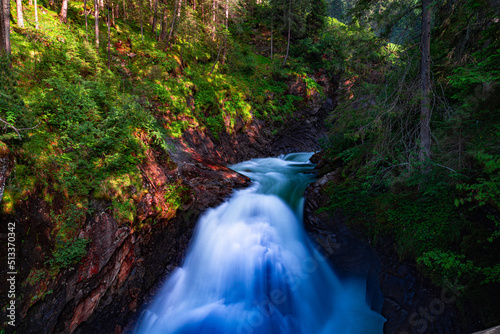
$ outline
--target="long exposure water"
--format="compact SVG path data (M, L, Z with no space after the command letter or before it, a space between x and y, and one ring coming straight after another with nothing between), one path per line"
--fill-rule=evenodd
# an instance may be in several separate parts
M235 165L231 168L251 178L254 184L249 188L235 192L229 200L218 207L207 212L199 221L183 266L175 270L155 298L148 310L144 311L136 329L136 334L199 333L221 334L282 333L327 334L336 333L381 333L385 319L379 314L371 310L366 301L366 281L354 279L341 281L307 236L302 225L303 196L306 186L314 180L314 175L306 173L314 167L309 161L312 153L298 153L275 158L255 159Z

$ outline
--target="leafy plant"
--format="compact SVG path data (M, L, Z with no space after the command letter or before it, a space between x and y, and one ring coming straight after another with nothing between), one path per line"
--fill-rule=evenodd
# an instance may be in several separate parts
M10 58L1 52L0 57L0 136L0 140L7 140L14 137L21 137L17 128L26 127L30 119L30 115L23 100L17 91L17 77L10 65Z
M72 267L73 265L77 263L87 254L86 247L90 240L82 238L77 238L70 241L66 241L62 243L56 248L52 254L52 258L47 261L46 265L57 271Z

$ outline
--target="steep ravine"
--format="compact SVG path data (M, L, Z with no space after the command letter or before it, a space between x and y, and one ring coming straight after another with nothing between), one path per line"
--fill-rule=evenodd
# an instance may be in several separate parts
M323 119L334 108L336 84L328 81L325 74L319 73L314 79L324 87L324 96L307 97L301 108L284 124L280 125L277 134L272 135L269 124L259 120L250 123L238 122L234 134L222 133L217 141L207 132L191 129L185 132L181 140L171 140L168 154L159 150L149 150L141 167L144 183L149 191L137 205L138 220L145 223L139 230L119 224L103 201L92 200L93 213L87 219L79 236L90 240L87 254L80 265L60 273L54 281L42 280L35 284L19 285L18 289L25 295L32 295L37 291L44 291L43 296L29 299L22 297L17 309L16 333L127 333L131 331L141 309L150 299L169 273L182 262L198 217L208 208L217 206L231 194L234 189L247 186L249 179L228 169L225 165L259 157L273 156L283 153L318 150L318 138L325 134ZM360 275L369 279L367 289L372 308L381 312L388 320L385 333L467 333L467 325L459 321L459 313L451 301L454 291L442 291L423 279L411 263L399 263L389 242L383 247L373 248L366 242L361 233L347 229L340 216L332 220L326 213L317 214L316 209L324 204L325 198L321 190L331 173L311 185L307 192L305 214L305 224L313 240L323 246L330 260L341 274ZM18 254L23 283L31 269L44 262L43 254L50 252L49 244L51 227L50 208L39 196L32 196L18 209L14 218L18 227L18 240L24 240ZM164 204L163 194L159 190L167 184L179 184L187 189L186 194L189 198L177 211L166 210L167 214L159 218L154 207ZM305 83L300 80L291 80L288 84L290 94L306 96ZM12 328L7 328L7 333L13 333Z
M309 150L318 148L318 138L324 133L323 118L333 107L335 86L329 83L325 74L320 73L315 79L323 84L326 100L318 94L306 96L305 83L299 79L289 81L289 93L306 97L300 109L283 124L279 125L277 134L271 135L271 125L257 119L250 123L240 122L233 134L222 133L219 140L215 140L209 133L192 129L185 132L183 138L170 141L168 154L160 150L149 149L146 154L146 160L139 166L147 192L137 204L137 222L141 227L120 224L109 209L109 203L99 200L91 200L92 214L88 215L78 236L90 240L86 254L81 263L58 273L55 277L37 276L51 250L51 232L54 227L50 212L59 205L57 199L50 205L43 199L43 194L32 193L17 209L14 216L0 216L2 222L12 221L16 223L17 240L24 242L17 252L19 267L16 327L6 327L6 333L71 333L121 333L136 320L140 307L147 301L167 275L182 262L196 222L201 213L208 208L217 206L231 194L234 189L247 186L249 179L223 166L257 157L271 156L286 152ZM175 184L187 190L183 194L189 198L180 208L171 210L165 202L162 189L171 184ZM161 216L155 208L159 206L164 206ZM4 308L2 318L6 316Z

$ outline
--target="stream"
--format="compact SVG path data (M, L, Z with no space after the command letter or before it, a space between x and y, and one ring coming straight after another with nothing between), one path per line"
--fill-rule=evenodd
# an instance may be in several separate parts
M302 225L304 190L316 178L310 172L315 166L308 161L313 153L297 153L275 158L255 159L231 166L235 170L249 177L253 182L251 187L236 191L229 200L218 207L207 211L199 220L183 266L173 272L148 308L141 314L135 333L139 334L174 333L246 334L297 333L311 334L334 333L382 333L385 320L380 314L371 310L366 300L366 284L364 280L351 278L342 280L338 278L326 259L309 239Z

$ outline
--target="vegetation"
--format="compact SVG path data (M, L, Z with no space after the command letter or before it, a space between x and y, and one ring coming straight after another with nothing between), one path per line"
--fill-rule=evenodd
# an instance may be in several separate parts
M119 224L127 224L137 231L157 220L139 220L137 205L150 190L147 186L151 182L142 167L146 164L146 155L155 152L162 156L167 168L177 168L170 156L172 139L181 137L188 128L203 130L217 144L222 134L245 130L244 125L256 119L263 119L275 130L293 113L301 98L288 94L287 80L292 77L302 77L311 92L319 90L316 83L308 78L311 70L292 56L283 64L288 43L286 37L289 30L294 34L313 26L316 31L321 31L321 13L310 14L315 5L303 0L301 7L292 7L289 20L301 18L292 24L275 23L274 58L269 58L269 48L258 51L258 43L268 43L268 26L260 22L267 9L278 17L277 8L289 2L266 4L231 1L157 1L150 6L144 2L126 1L119 4L101 1L53 2L23 2L21 6L2 0L2 5L10 5L2 15L0 54L0 144L8 149L16 164L6 184L1 204L2 218L13 219L34 201L39 199L50 212L49 245L44 245L44 259L22 284L40 287L30 298L35 301L47 295L49 281L61 273L74 268L85 258L90 240L81 237L81 230L91 219L96 203L102 203ZM190 200L192 190L175 178L155 190L164 198L164 203L153 208L159 219L170 219ZM4 20L4 13L18 18L21 11L24 22Z
M500 283L499 198L498 176L500 163L498 116L500 104L498 98L499 39L497 19L500 9L486 1L457 0L430 4L414 1L349 1L350 11L344 11L342 19L349 23L341 39L358 42L355 48L348 43L340 44L328 54L342 72L339 105L330 116L331 135L323 144L326 156L331 161L330 170L337 168L340 179L329 185L330 210L342 210L352 226L360 228L376 241L383 242L389 234L395 240L400 258L415 260L423 272L440 285L448 279L463 287L465 298L476 305L485 324L496 325L500 310L497 291ZM432 145L426 159L422 159L422 124L421 108L425 95L422 91L422 54L419 48L422 10L424 3L433 14L430 47L432 63L431 110L430 129L432 133ZM353 58L338 54L359 51ZM400 25L410 26L402 36ZM324 48L324 38L314 46ZM353 28L359 26L360 35L356 36Z
M1 0L0 31L0 145L8 147L16 161L15 168L7 182L2 202L3 215L12 215L36 195L51 207L51 248L43 269L31 271L30 283L71 268L85 256L88 241L77 236L91 214L93 201L103 201L118 222L138 230L150 222L138 221L136 204L148 191L141 167L149 151L161 152L172 169L169 142L191 128L203 130L216 142L242 128L236 124L262 118L276 131L301 103L301 98L288 93L287 80L300 77L310 93L321 90L309 76L321 70L339 83L337 106L326 121L331 131L322 144L330 171L336 169L340 178L328 185L329 211L342 210L352 224L378 242L394 237L399 257L417 262L420 270L439 284L451 278L464 288L464 297L475 304L486 325L499 318L500 250L500 113L499 5L489 0L453 0L438 2L411 0L280 0L126 1L122 3L95 1L25 3ZM166 205L156 209L161 217L169 219L189 200L190 190L178 180L171 180L160 190ZM429 46L421 51L421 42Z

